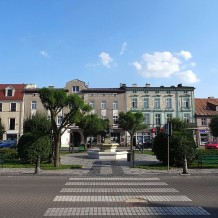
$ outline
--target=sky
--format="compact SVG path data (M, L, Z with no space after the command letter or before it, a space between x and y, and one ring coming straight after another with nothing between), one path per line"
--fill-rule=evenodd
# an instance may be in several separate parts
M122 82L131 87L134 83L142 87L147 83L154 87L161 86L181 85L195 87L195 98L217 97L218 71L218 0L212 0L77 0L0 0L0 83L16 83L35 84L39 87L46 87L52 85L59 88L64 87L68 81L76 79L82 80L92 88L118 88Z

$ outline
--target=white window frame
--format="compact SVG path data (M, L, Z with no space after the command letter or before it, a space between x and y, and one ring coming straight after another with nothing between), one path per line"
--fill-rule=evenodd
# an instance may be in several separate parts
M91 107L93 111L95 108L95 102L90 102L89 104Z
M168 98L170 97L166 98L166 109L172 109L172 98Z
M149 125L150 123L150 114L146 113L144 113L144 123Z
M106 101L102 101L101 104L101 108L102 110L106 109Z
M37 102L38 101L32 101L31 104L31 110L36 110Z
M201 121L201 126L207 126L207 119L206 118L202 118Z
M133 97L132 100L132 109L137 109L138 107L138 101L137 97Z
M154 109L160 109L160 98L154 98Z
M161 125L161 114L155 114L155 124L157 125Z
M113 116L113 123L116 124L118 123L118 118L120 117L116 116Z
M113 110L117 110L118 108L118 101L113 101Z
M189 108L190 106L190 98L188 97L184 97L183 100L183 108Z
M149 98L144 98L143 102L144 104L144 109L149 109Z
M189 123L190 123L190 121L191 117L189 113L185 113L184 112L183 117L184 122Z
M79 88L79 86L72 86L72 92L77 93L80 91Z

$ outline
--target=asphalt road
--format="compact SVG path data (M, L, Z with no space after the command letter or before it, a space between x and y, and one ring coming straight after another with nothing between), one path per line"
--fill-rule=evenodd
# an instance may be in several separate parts
M102 172L101 176L92 175L88 176L69 176L63 175L57 176L47 175L10 175L0 176L0 217L4 217L8 218L15 217L20 217L24 218L28 217L72 217L76 218L95 217L120 217L124 218L129 217L170 217L208 217L218 217L218 176L214 175L198 175L192 176L170 175L136 175L127 177L110 174L110 169L106 165ZM178 215L171 215L176 213Z

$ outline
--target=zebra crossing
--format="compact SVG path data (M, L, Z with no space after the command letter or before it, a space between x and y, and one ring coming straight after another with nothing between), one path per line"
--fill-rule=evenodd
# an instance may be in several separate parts
M53 199L53 205L56 205L57 207L48 208L43 217L92 217L102 217L106 216L115 217L123 217L123 218L131 216L138 217L142 217L152 215L154 216L165 217L173 215L178 216L184 215L187 216L201 216L210 215L206 210L201 207L195 206L190 198L180 194L178 190L167 186L168 184L155 177L151 177L147 178L122 176L123 177L83 177L69 178L64 187L60 190L60 194Z

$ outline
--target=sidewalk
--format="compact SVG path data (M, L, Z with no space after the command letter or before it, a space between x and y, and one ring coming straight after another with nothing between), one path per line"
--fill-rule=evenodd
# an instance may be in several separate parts
M113 172L117 171L117 175L123 175L127 176L151 174L172 175L180 175L183 171L181 168L177 169L170 169L169 171L165 170L148 170L136 168L132 168L132 163L125 160L106 160L104 161L96 159L89 159L86 152L81 153L74 153L61 156L61 164L83 165L82 169L76 169L54 170L40 170L37 175L51 175L55 176L62 175L88 176L95 175L109 175ZM35 168L0 168L0 175L35 175ZM155 156L151 155L139 154L135 154L135 165L150 164L159 162ZM218 169L189 169L188 171L190 175L218 175ZM95 169L98 168L98 174L94 173L93 169Z

